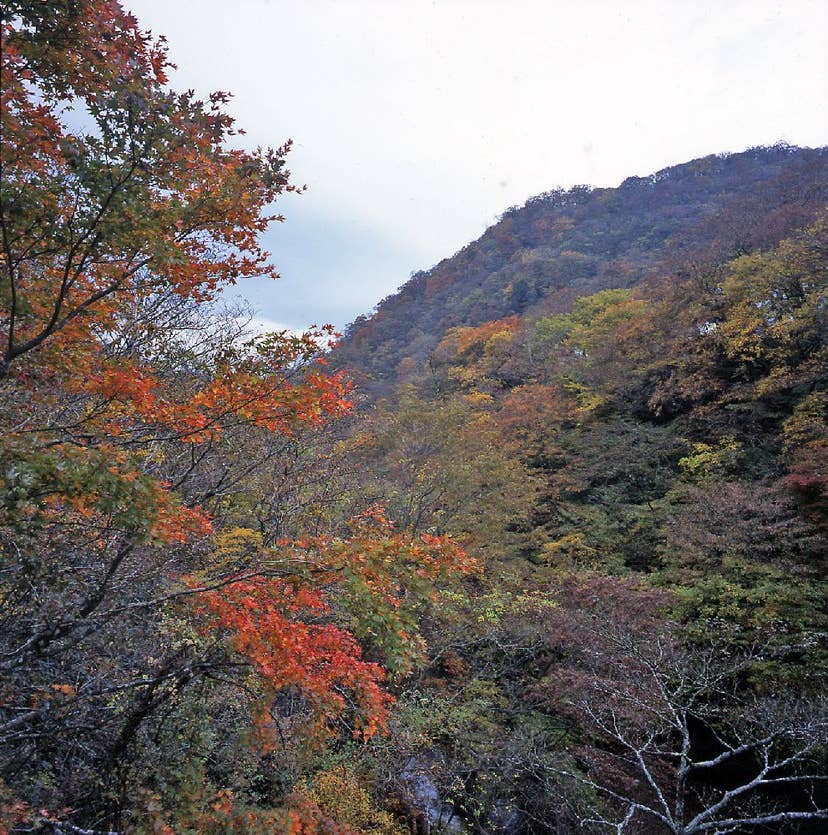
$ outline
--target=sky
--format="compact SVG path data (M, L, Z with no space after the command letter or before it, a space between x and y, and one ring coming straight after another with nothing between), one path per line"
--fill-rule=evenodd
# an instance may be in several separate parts
M145 28L166 36L177 69L170 78L174 88L233 92L230 108L250 147L295 143L287 161L295 184L309 186L305 194L285 196L277 206L287 222L273 225L263 238L282 277L277 281L251 279L231 291L252 303L262 327L299 329L328 321L341 328L401 286L413 272L428 268L481 235L505 210L544 190L581 184L608 186L704 155L785 141L804 146L828 145L828 2L817 0L344 0L121 0Z

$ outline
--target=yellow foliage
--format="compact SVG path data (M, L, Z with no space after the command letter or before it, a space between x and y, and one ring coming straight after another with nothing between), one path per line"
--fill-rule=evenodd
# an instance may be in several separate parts
M595 556L597 552L585 543L584 536L580 531L562 536L558 539L545 543L542 547L542 557L547 564L557 567L573 568Z
M359 780L352 770L343 766L317 773L311 787L299 792L300 796L314 804L321 810L323 814L342 826L348 827L360 832L373 833L377 835L403 835L407 830L387 812L377 808L368 792L360 785Z
M245 558L258 553L262 549L263 542L261 533L245 527L233 527L219 531L213 538L214 549L214 567L238 568Z
M703 480L717 474L721 475L735 469L739 461L743 445L731 436L726 436L714 445L703 443L695 443L689 455L680 459L678 463L683 474L688 480L695 481Z

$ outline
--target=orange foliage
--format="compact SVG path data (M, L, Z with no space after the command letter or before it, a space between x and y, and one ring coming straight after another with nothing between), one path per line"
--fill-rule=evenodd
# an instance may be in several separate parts
M148 368L135 363L114 365L103 361L97 372L71 382L72 390L95 397L95 422L113 437L137 431L149 424L169 430L180 440L195 445L219 437L223 422L229 420L289 435L300 425L318 425L347 413L352 404L347 398L350 386L341 374L323 374L315 366L306 369L300 382L288 382L283 372L285 367L319 350L318 340L324 331L304 334L287 356L278 356L279 365L262 356L252 359L243 355L219 365L214 376L192 392L182 391L178 381L162 381ZM258 347L255 341L248 346L254 349Z
M153 41L114 0L85 0L81 13L64 15L59 47L45 50L11 17L2 25L3 163L5 201L18 207L19 219L5 228L13 289L11 317L4 320L3 374L24 355L36 352L41 362L58 356L67 348L86 353L98 333L116 327L126 302L168 290L196 300L211 298L218 287L249 275L276 275L256 237L277 217L264 211L281 192L292 189L281 166L285 150L252 153L226 148L225 139L234 134L232 119L220 110L228 95L216 92L204 103L188 93L175 97L165 89L167 61L164 40ZM71 132L62 124L62 100L82 99L94 119L111 129L104 141Z
M321 592L307 587L299 587L279 579L257 577L249 580L235 582L220 590L203 593L194 606L196 612L207 616L205 622L209 631L218 627L229 631L234 649L248 660L272 693L288 687L296 687L313 703L318 720L322 722L342 712L347 704L339 688L345 688L354 693L362 711L355 733L365 737L371 736L385 720L386 708L391 699L380 688L379 683L385 675L379 665L363 661L360 648L352 636L331 624L307 623L310 619L330 615L330 607Z
M494 337L514 336L520 324L520 318L514 315L502 319L490 321L476 327L465 327L453 329L450 333L454 343L454 348L457 358L466 355L480 355Z
M420 599L434 593L434 582L451 574L466 573L476 568L476 562L449 538L424 534L414 541L394 531L381 508L375 507L353 521L349 538L316 537L281 543L279 552L270 556L284 568L295 566L293 577L249 576L197 596L192 606L207 633L220 629L227 632L232 648L253 667L266 689L265 706L259 709L260 740L266 744L267 704L281 689L297 687L314 707L318 731L348 706L342 691L352 693L357 707L354 735L366 739L383 727L391 698L380 686L386 674L379 664L363 660L362 651L353 634L335 624L330 595L337 593L337 607L351 610L352 630L381 639L387 662L395 671L409 667L419 647L413 635L414 627L402 604L408 598ZM198 586L197 577L187 579L192 588Z
M497 424L504 432L506 437L517 445L523 453L533 454L550 445L558 431L573 426L577 418L577 404L561 386L534 384L517 387L512 390L504 400L502 407L497 416Z
M188 314L242 277L277 275L258 239L275 217L270 208L279 195L292 189L283 163L288 147L248 152L232 148L233 120L222 110L229 96L215 92L205 101L167 89L165 41L152 39L115 0L80 0L69 4L16 3L2 21L2 237L3 291L0 295L0 440L4 525L23 526L54 562L61 589L42 585L59 603L48 617L60 623L17 645L59 652L77 636L116 634L120 617L133 612L159 614L182 590L168 586L198 559L196 549L152 547L205 538L212 530L211 518L195 503L211 495L211 479L230 458L233 439L252 445L268 433L290 436L348 413L350 384L338 373L327 373L319 356L336 336L328 325L299 337L277 334L240 342L205 329L195 350L175 325L153 315L167 304ZM447 538L424 536L413 543L396 532L376 508L353 523L349 538L314 538L262 552L254 573L184 578L197 624L208 634L219 634L257 677L264 696L256 711L256 730L264 739L276 694L298 689L313 710L316 732L353 708L354 735L367 738L382 728L391 698L382 688L384 669L361 654L360 641L397 672L410 664L420 646L408 601L428 595L436 578L474 566L464 553ZM196 831L336 832L312 809L292 809L288 818L256 819L225 792L195 826ZM62 672L27 690L61 705L81 698ZM85 113L93 128L81 133L64 118L68 104ZM78 682L99 661L73 649ZM20 631L39 629L42 617L27 611ZM136 729L127 722L113 749L127 746ZM0 805L4 819L25 813L15 804ZM146 643L147 667L158 648ZM231 477L222 499L238 485ZM26 687L13 698L26 703ZM155 693L159 704L173 692ZM259 447L267 458L269 437Z
M286 149L248 152L227 147L234 122L222 109L229 96L219 92L200 102L191 91L177 96L166 88L167 55L164 39L153 40L115 0L86 0L67 10L34 5L2 21L2 81L3 259L7 288L0 313L0 379L27 397L32 414L68 395L87 404L65 447L61 428L29 423L25 440L32 450L52 449L77 458L71 447L99 451L136 446L151 438L195 445L215 440L228 422L291 435L300 425L318 425L349 410L346 381L308 364L334 335L329 326L300 337L270 336L237 347L185 381L160 374L137 352L125 354L110 349L134 312L155 299L173 297L199 302L213 298L220 287L252 275L277 276L257 238L276 217L269 208L280 193L293 190L283 166ZM177 542L209 529L203 513L182 508L159 479L152 486L146 473L143 499L153 498L154 537ZM72 489L61 503L62 484L43 491L58 512L68 506L89 519L102 494ZM67 100L85 106L98 131L76 132L63 120ZM109 473L134 485L142 471L139 460L115 454ZM10 432L13 454L23 455L22 442Z
M171 811L163 809L157 796L150 796L147 803L147 809L153 832L163 835L173 835L182 831L204 833L236 833L240 835L259 835L264 832L288 835L357 835L354 830L330 820L315 803L305 797L290 797L288 808L264 809L246 804L233 792L227 789L223 789L211 795L207 794L193 798L188 805L182 804Z

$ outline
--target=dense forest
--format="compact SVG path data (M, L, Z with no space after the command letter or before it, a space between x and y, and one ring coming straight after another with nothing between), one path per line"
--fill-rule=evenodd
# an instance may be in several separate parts
M221 288L275 270L257 240L292 185L285 161L290 148L241 152L224 93L201 99L169 89L167 50L114 0L9 1L3 9L0 262L0 833L326 833L528 835L824 832L828 815L828 594L828 150L777 145L699 159L610 187L550 191L508 210L480 239L408 282L338 338L331 328L256 336L247 311L222 302Z

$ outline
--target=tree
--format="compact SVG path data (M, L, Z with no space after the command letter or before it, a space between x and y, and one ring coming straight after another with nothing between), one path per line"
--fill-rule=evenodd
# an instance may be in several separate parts
M13 2L5 5L3 29L3 147L2 241L4 273L3 376L34 352L44 363L69 346L89 347L95 335L116 328L127 299L135 301L168 291L196 299L209 298L219 286L248 275L274 274L255 238L274 217L262 210L284 191L293 190L283 163L287 148L250 153L227 148L227 140L235 134L232 120L222 109L228 95L215 92L206 103L188 93L176 94L165 89L168 62L163 40L154 41L112 0L86 0L80 3ZM86 131L70 131L65 117L73 109L87 126ZM68 360L78 362L77 347Z
M503 535L512 522L524 515L535 486L525 468L504 451L498 427L487 408L492 399L479 393L426 400L411 386L400 386L395 402L383 401L360 416L360 421L348 442L364 494L385 505L403 530L412 532L448 533L469 538L480 553L499 555L509 547L511 537ZM486 507L486 513L481 516L480 507Z
M557 710L577 721L584 731L583 743L570 747L570 760L560 759L552 771L594 793L595 804L582 822L596 831L672 833L676 835L740 832L748 827L771 826L782 832L786 825L828 819L825 791L828 725L825 694L789 693L761 680L763 667L772 659L772 650L757 644L736 653L717 643L686 644L677 627L658 617L658 608L670 600L664 593L648 591L640 583L599 580L564 584L565 613L551 621L552 646L562 658L549 669L544 690Z
M343 729L367 737L381 726L389 702L379 661L402 671L419 649L410 612L429 581L472 566L459 549L445 537L411 539L392 532L381 515L311 538L272 530L273 508L263 514L254 492L256 469L286 460L328 422L349 412L349 384L321 358L334 336L329 326L296 337L285 333L251 337L233 313L223 315L215 301L219 288L249 275L276 275L257 239L273 217L268 206L291 187L283 160L288 147L250 152L232 148L235 132L223 92L202 100L167 89L165 41L153 39L113 0L44 3L13 0L3 8L0 258L0 797L9 817L61 831L153 825L165 832L241 826L258 803L272 812L290 793L272 762L274 734L283 748L298 750L308 726L327 736ZM249 829L301 830L268 813Z

